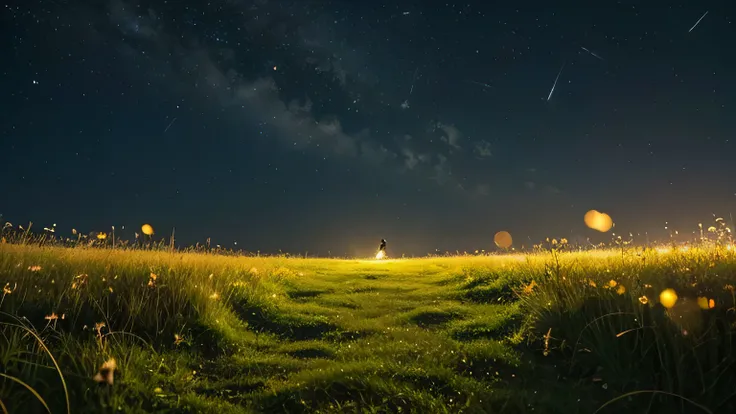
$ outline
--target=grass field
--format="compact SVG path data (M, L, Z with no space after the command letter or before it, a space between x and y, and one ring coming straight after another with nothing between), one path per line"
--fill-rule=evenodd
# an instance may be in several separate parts
M4 244L0 245L0 383L0 412L189 412L193 413L290 412L548 413L637 412L736 412L736 373L732 340L736 327L736 254L718 247L666 251L627 249L579 253L554 252L507 256L477 256L396 260L347 260L228 257L195 253L27 246Z

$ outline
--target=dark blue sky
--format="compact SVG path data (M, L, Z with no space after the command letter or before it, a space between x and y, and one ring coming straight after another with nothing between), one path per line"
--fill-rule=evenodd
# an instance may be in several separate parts
M133 229L148 221L162 236L174 226L182 244L212 238L214 243L254 250L369 255L384 236L392 253L422 254L439 250L491 249L495 231L510 230L518 246L547 237L576 236L607 239L585 228L581 217L592 208L612 215L619 231L663 235L665 221L687 233L716 214L727 216L736 202L736 75L736 5L726 1L479 2L214 0L210 2L110 0L99 1L29 0L0 6L1 106L0 212L8 221L105 231L112 225Z

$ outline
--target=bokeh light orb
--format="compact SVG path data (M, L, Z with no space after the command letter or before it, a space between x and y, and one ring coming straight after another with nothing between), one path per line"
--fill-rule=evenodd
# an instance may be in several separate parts
M585 224L590 228L602 232L607 232L611 229L613 225L612 218L608 214L600 212L596 210L590 210L585 214L584 218Z
M674 289L666 289L661 292L659 299L661 304L668 309L674 307L678 299L678 297Z
M142 233L150 236L154 234L154 230L152 226L149 224L143 224L141 228Z
M601 213L596 210L591 210L586 213L584 217L584 221L587 226L591 228L595 225L597 220L600 214Z
M496 245L500 248L510 248L513 242L512 237L509 232L505 231L498 231L494 236L494 241Z

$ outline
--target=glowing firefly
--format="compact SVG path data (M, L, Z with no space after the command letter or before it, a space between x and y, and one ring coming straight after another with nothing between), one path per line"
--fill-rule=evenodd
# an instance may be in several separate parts
M142 233L150 236L154 234L154 232L153 227L149 224L143 224L141 228Z

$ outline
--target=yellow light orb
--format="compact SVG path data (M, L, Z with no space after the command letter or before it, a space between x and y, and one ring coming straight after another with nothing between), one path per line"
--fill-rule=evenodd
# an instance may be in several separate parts
M505 231L498 231L494 236L494 241L497 246L505 249L511 247L513 242L512 237L509 232Z
M672 289L666 289L661 292L659 299L661 304L668 309L674 307L678 299L676 292Z
M142 233L150 236L154 234L154 230L152 226L148 224L144 224L141 228Z
M607 232L611 229L613 225L612 218L608 214L599 212L596 210L590 210L585 214L584 218L585 224L590 228L602 232Z
M591 210L586 213L584 217L584 221L587 226L593 229L597 219L600 214L601 213L596 210Z

